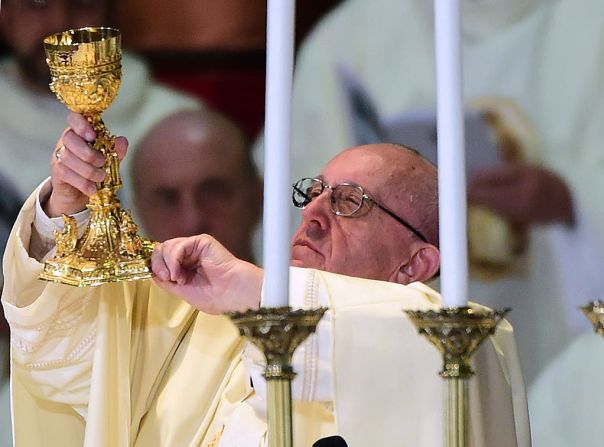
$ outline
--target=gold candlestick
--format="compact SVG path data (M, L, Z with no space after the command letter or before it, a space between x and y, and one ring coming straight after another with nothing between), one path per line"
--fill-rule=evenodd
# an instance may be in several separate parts
M593 325L594 331L603 336L604 336L604 302L597 300L598 301L593 301L584 306L580 308Z
M52 78L50 88L69 109L84 115L96 131L97 137L91 147L105 155L105 180L96 184L97 192L91 196L87 206L91 212L90 222L79 240L75 219L64 215L64 232L55 232L57 255L45 263L41 279L77 286L94 286L109 282L144 279L151 277L150 258L154 243L137 235L137 227L129 213L121 208L116 193L122 186L117 155L114 146L114 139L105 126L100 115L114 100L121 82L121 36L118 30L110 28L83 28L50 35L43 41Z
M432 310L424 311L405 311L418 330L419 334L426 336L431 343L440 351L443 357L443 369L439 373L447 384L445 415L445 447L469 447L469 432L468 381L474 373L470 364L471 356L486 337L494 333L497 325L509 310L478 310L466 307L446 308L436 311Z
M264 376L267 381L268 431L269 447L293 447L291 388L291 382L295 376L291 363L292 356L297 347L315 330L318 323L327 309L321 308L306 310L293 310L289 307L280 307L276 308L264 308L228 314L232 321L238 327L240 334L262 350L266 358L267 363Z

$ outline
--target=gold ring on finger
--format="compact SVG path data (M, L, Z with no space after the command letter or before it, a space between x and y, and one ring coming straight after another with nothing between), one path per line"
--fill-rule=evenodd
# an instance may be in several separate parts
M56 159L60 164L61 160L61 156L62 152L65 148L65 145L61 145L58 149L57 148L54 154Z

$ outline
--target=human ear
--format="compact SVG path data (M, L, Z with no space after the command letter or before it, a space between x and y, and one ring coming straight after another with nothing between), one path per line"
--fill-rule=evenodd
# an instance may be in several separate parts
M430 244L424 244L412 253L407 262L400 265L395 275L395 282L405 285L414 282L426 282L433 278L439 270L440 262L440 254L438 249L434 246Z

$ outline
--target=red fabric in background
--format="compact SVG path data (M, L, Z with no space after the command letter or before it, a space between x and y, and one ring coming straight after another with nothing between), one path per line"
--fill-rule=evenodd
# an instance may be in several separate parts
M265 75L264 70L256 69L213 69L201 71L187 70L178 71L174 70L164 70L156 68L154 74L157 80L178 89L199 97L211 107L223 113L240 125L253 140L261 129L264 122L264 113Z

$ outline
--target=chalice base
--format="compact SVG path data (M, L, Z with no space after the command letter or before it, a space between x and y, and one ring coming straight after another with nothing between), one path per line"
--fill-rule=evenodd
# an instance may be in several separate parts
M125 281L133 281L137 280L148 279L152 277L152 272L150 264L150 252L142 259L120 259L106 260L98 262L90 261L75 253L60 259L52 259L46 262L44 267L44 271L40 274L39 278L47 281L61 283L79 287L96 286L107 283Z
M82 237L78 239L77 223L73 217L64 215L64 228L62 232L54 232L57 250L55 256L45 263L44 269L39 278L45 280L80 287L101 285L107 283L151 278L152 274L150 259L155 243L137 234L137 227L129 213L121 208L113 190L109 188L103 188L91 197L87 206L91 212L91 218Z

